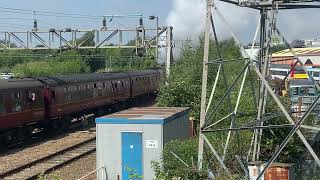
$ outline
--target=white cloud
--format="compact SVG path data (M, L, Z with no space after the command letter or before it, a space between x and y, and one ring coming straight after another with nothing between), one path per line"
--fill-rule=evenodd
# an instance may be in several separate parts
M183 40L187 38L196 39L198 34L203 31L205 15L205 0L174 0L173 4L173 8L169 14L166 21L168 25L174 26L174 35L175 39ZM320 17L320 11L316 9L305 9L303 10L288 10L280 12L278 20L279 28L290 42L292 39L306 39L320 38L320 25L319 21ZM220 12L223 14L235 33L243 41L248 42L252 40L259 17L259 12L248 8L240 7L218 1L216 1ZM223 27L220 20L214 15L219 38L226 38L231 36L224 26Z
M199 33L200 33L204 26L203 20L205 15L205 1L203 0L174 0L174 3L173 8L169 14L166 21L167 25L169 25L173 26L175 39L181 39L192 38L192 39L196 38Z
M203 31L204 26L205 14L205 0L174 0L173 8L169 14L166 21L168 25L174 26L174 35L176 39L183 39L190 38L192 39L197 38L198 34ZM254 16L254 11L246 8L240 8L226 3L218 2L217 1L217 5L220 11L225 17L233 29L237 34L246 31L248 26L251 26L252 22L256 22L257 17ZM220 21L216 21L218 19L214 14L213 16L215 19L218 34L223 38L230 37L230 35L222 25Z
M309 39L320 38L320 22L319 24L320 17L320 13L319 9L302 9L298 10L286 10L279 13L279 18L278 25L280 30L285 37L290 41L296 39Z

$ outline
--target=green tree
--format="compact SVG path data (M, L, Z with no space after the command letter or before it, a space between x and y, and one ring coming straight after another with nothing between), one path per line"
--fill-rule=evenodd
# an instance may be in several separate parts
M192 107L191 115L196 119L196 124L199 123L201 91L202 68L203 50L203 37L200 36L198 46L193 46L187 43L182 47L180 57L171 70L170 76L167 80L170 84L161 86L157 101L160 106ZM230 86L240 72L244 67L245 62L240 60L242 57L239 49L233 40L226 40L219 43L221 54L224 60L234 60L229 63L224 63L224 72L227 76L226 82L220 77L217 86L216 91L212 99L212 104L208 112L206 120L208 123L216 121L228 115L232 111L236 104L241 80L235 84L234 90L230 94L231 103L227 102L228 98L221 102L220 108L217 108L215 113L211 114L211 111L216 108L218 103L228 87L226 83ZM253 96L257 96L257 90L258 84L257 77L251 69L247 76L237 113L233 120L238 127L246 124L256 119L256 102ZM242 158L246 158L253 132L251 131L235 131L232 134L224 161L226 165L232 173L240 176L244 175L242 170L235 156L237 155ZM266 148L260 152L263 161L270 157L279 143L285 138L289 131L280 129L273 131L274 135L268 130L263 130L262 148ZM294 138L287 146L277 160L279 162L294 162L298 158L304 148L298 138ZM211 39L210 44L208 82L208 92L210 93L215 79L218 65L212 61L219 58L215 45L215 42ZM224 152L224 146L228 133L225 131L217 131L206 135L221 156ZM185 169L181 169L181 164L175 160L174 165L170 165L173 157L166 158L167 154L164 154L163 161L164 159L163 174L189 174ZM219 175L223 175L218 160L210 161L204 159L205 168L212 170ZM215 125L215 129L224 129L230 127L231 117ZM266 109L266 113L275 112L281 112L272 100L267 102L270 108ZM266 122L266 125L271 124L283 123L287 120L283 117ZM181 158L186 160L190 159L190 154L178 153ZM190 145L190 142L175 142L177 148L181 148L185 150L181 144L185 143ZM198 150L193 146L189 146L193 152ZM214 155L209 153L207 157L214 157ZM287 99L282 99L282 103L288 101ZM288 109L290 103L287 102Z

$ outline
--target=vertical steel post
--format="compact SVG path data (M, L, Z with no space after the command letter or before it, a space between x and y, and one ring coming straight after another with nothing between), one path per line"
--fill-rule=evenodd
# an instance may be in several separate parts
M100 34L99 31L95 31L96 33L96 40L95 47L99 46L97 45L100 44L100 36L99 38Z
M59 35L60 36L59 39L60 43L59 41L60 45L60 49L59 47L60 51L60 55L62 52L62 37L61 39L62 35L62 32L60 30Z
M260 22L260 48L259 63L260 61L259 68L260 72L262 73L264 77L266 69L265 54L266 33L266 27L267 9L265 8L263 8L260 12L261 17ZM257 106L258 111L257 120L259 121L261 117L263 112L262 111L265 98L264 95L266 91L264 84L260 82L259 91L259 95L258 108ZM257 129L255 130L254 131L254 144L253 148L252 161L256 161L257 156L257 152L259 135L259 130Z
M49 40L49 44L50 50L52 48L52 44L51 33L49 31L48 36Z
M135 42L136 46L135 51L136 49L136 55L138 55L139 39L140 37L139 33L139 29L137 27L136 30L136 37Z
M168 27L167 30L166 37L167 35L167 43L166 41L167 46L166 51L167 49L166 56L166 72L167 78L169 78L171 65L172 61L172 37L173 39L172 34L172 27Z
M201 104L200 120L199 133L199 137L198 158L198 170L200 171L202 170L203 162L203 158L204 142L205 136L203 132L202 131L203 126L205 125L206 109L207 90L208 72L209 49L210 39L210 35L211 15L212 15L211 10L213 4L213 0L207 0L206 9L205 33L205 35L204 54L203 59L203 70L202 83Z
M156 35L156 58L158 62L159 58L158 60L159 56L159 34L158 36L159 32L159 19L160 18L156 17L156 25L157 23L156 27L157 25L156 29L157 27L156 33L157 37Z
M119 35L119 39L118 44L119 44L119 48L121 48L122 44L122 30L119 29L118 31Z

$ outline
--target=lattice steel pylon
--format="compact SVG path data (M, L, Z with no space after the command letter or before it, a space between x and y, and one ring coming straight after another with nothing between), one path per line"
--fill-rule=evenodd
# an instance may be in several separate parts
M252 153L252 161L259 161L260 145L263 129L270 128L291 128L290 132L282 143L276 150L264 168L259 174L257 178L259 180L276 159L292 137L296 133L320 168L320 162L319 157L300 130L300 128L309 129L320 131L320 127L302 125L318 103L320 95L313 98L313 102L308 108L301 118L295 119L280 99L275 89L271 86L269 81L270 77L269 68L272 56L270 50L272 38L276 35L281 38L294 56L295 62L286 76L280 84L281 87L293 69L299 64L309 76L309 78L314 84L318 91L320 87L295 53L277 27L277 15L279 10L286 9L315 8L320 8L318 1L308 0L301 1L297 0L293 1L278 1L273 0L265 1L254 0L252 1L242 1L220 0L224 2L234 4L240 7L244 7L256 9L260 11L260 19L252 45L253 49L260 28L260 55L258 61L253 59L245 50L243 46L224 17L215 4L213 0L207 0L206 10L205 33L202 83L201 104L199 137L198 154L198 170L202 170L203 167L204 145L207 145L213 155L228 175L232 174L224 162L227 152L230 140L232 137L232 131L253 130L252 146L248 150L247 162ZM212 11L218 17L226 28L230 33L242 52L245 61L244 66L233 82L227 87L225 92L213 109L211 108L213 96L217 88L217 83L220 78L226 83L226 75L224 72L224 64L231 61L224 60L221 56L217 35L215 29ZM248 73L252 70L259 80L258 95L256 102L256 109L257 115L254 120L241 126L237 126L236 120L238 115L239 107L245 84L248 79ZM207 93L208 80L209 58L210 32L212 28L216 44L219 59L214 61L218 66L216 75L211 94L208 99ZM208 137L209 134L217 131L223 131L228 132L227 138L224 143L223 148L223 153L221 156ZM214 119L211 115L217 112L223 101L227 101L230 105L228 115L222 118ZM267 100L268 95L272 98L281 112L270 114L266 114ZM284 116L290 124L286 124L263 126L264 122L279 116ZM231 107L230 93L235 89L237 83L241 83L237 94L235 106ZM217 124L230 119L230 127L222 129L213 129ZM237 157L247 176L249 174L244 167L241 157Z

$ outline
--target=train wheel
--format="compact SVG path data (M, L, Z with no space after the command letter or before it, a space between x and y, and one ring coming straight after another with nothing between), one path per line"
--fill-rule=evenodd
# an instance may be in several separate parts
M5 133L3 136L0 137L0 150L6 150L9 146L11 144L12 140L13 136L12 138L12 133L10 132Z
M58 130L58 126L55 119L54 121L50 121L49 123L45 125L45 130L47 135L51 136L55 134L56 134L57 128Z
M5 137L0 137L0 152L3 151L5 151L7 149L8 145L5 140Z
M71 119L72 118L68 117L64 119L61 119L59 125L60 123L60 129L63 131L65 131L69 129L71 123Z
M26 127L25 127L23 131L24 139L26 141L31 141L32 135L33 135L34 127L30 126Z

